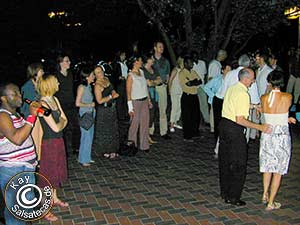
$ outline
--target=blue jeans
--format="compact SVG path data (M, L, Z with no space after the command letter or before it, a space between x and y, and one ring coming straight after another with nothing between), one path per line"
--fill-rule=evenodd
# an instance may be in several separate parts
M81 164L88 163L90 163L91 159L91 150L93 141L94 131L94 125L92 125L92 127L88 130L86 130L80 127L81 135L79 153L79 157L78 159ZM94 116L95 118L95 114L94 112ZM82 116L81 114L80 116Z
M19 173L23 172L33 172L36 170L24 166L14 167L8 167L0 166L0 182L1 188L4 198L6 201L6 206L7 206L4 211L4 214L6 225L25 225L26 223L27 222L18 219L12 214L11 214L7 208L7 207L12 206L15 204L16 200L16 192L14 191L10 188L7 189L6 196L5 193L6 185L12 177ZM35 176L31 173L28 174L29 178L31 184L35 184Z

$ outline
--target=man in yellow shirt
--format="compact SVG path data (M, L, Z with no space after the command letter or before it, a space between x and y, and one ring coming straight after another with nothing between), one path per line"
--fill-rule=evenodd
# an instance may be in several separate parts
M266 124L257 124L248 120L250 105L250 98L248 93L248 89L255 80L253 69L245 68L239 71L239 82L228 89L225 95L222 111L222 118L219 125L220 139L219 162L219 173L221 196L225 201L225 203L239 206L246 205L246 203L240 199L246 176L247 152L247 145L245 135L244 133L245 127L253 128L269 134L272 130L270 125Z
M191 57L187 56L184 59L184 69L181 70L179 74L179 80L183 93L181 99L181 115L183 126L183 131L184 141L189 142L193 142L192 138L198 136L199 136L200 112L198 94L198 89L200 84L202 83L196 72L192 70L193 66L193 62Z

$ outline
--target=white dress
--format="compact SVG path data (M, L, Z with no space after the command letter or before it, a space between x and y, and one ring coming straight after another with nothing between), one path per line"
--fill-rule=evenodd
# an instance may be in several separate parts
M282 175L286 174L288 170L291 153L291 139L289 130L288 119L288 113L280 114L270 114L264 113L263 115L266 123L272 125L272 133L270 134L262 133L260 141L259 162L260 172L264 172L277 173Z

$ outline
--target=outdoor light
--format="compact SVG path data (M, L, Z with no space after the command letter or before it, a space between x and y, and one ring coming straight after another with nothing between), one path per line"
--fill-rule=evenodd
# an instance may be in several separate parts
M61 16L67 16L67 13L65 11L61 11L55 12L52 11L48 13L48 17L51 19L58 16L60 17Z

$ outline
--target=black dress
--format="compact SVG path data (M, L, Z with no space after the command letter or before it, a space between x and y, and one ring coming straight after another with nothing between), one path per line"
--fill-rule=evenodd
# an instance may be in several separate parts
M101 104L96 104L96 108L95 129L92 150L99 154L110 153L118 152L119 148L119 141L118 124L117 117L116 108L114 100L110 100L109 102ZM112 85L110 85L102 91L102 98L106 97L110 95L113 89Z

